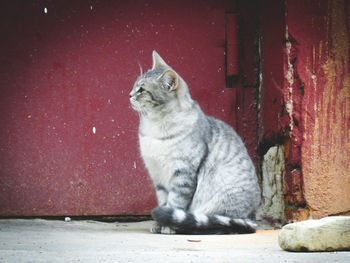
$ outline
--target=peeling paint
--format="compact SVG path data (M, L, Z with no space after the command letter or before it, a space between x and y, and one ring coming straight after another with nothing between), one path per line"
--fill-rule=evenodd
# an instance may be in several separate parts
M301 208L305 205L305 201L303 193L303 185L301 165L301 148L303 131L302 122L302 110L301 105L304 92L304 84L300 76L299 69L300 58L299 41L302 41L290 33L291 28L286 27L286 39L284 59L285 63L284 67L285 77L283 92L283 98L285 109L288 115L282 124L285 129L288 138L284 141L286 161L284 187L284 197L285 203L289 210L286 214L286 220L295 220L293 210L297 210ZM291 215L293 217L287 217Z
M294 74L294 68L291 62L291 49L292 45L288 38L287 38L286 46L287 58L287 62L288 70L287 68L286 78L288 82L288 93L286 101L286 111L288 112L290 120L289 126L291 131L293 130L293 115L292 117L293 111L293 94ZM288 37L288 26L286 29L287 31L286 36Z
M350 93L349 65L350 61L349 51L350 21L350 2L345 0L324 1L320 0L296 1L289 0L278 2L267 1L262 7L262 32L263 50L262 54L264 86L262 90L261 122L262 130L259 147L266 148L264 142L269 141L269 147L276 144L276 138L282 137L285 154L285 167L284 186L285 216L287 220L302 220L311 217L319 217L327 215L344 213L350 210ZM283 63L281 63L279 50L283 50ZM281 47L277 45L282 37L285 41Z
M328 1L328 6L324 30L327 34L326 46L320 41L313 57L310 67L315 64L315 74L310 75L312 85L308 90L304 103L305 120L304 124L305 130L302 157L305 191L305 196L312 216L317 218L328 215L341 213L350 209L350 163L349 159L350 153L350 88L349 55L349 32L347 26L350 17L346 15L346 5L343 0ZM314 61L318 57L319 64Z

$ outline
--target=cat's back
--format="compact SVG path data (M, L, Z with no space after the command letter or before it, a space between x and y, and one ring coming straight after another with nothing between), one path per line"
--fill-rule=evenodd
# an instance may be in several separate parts
M241 138L232 127L220 120L212 117L207 117L211 132L210 140L208 142L209 153L207 163L210 167L214 167L219 173L226 171L230 176L226 177L226 179L230 178L235 181L239 178L249 178L249 180L255 180L256 176L255 171L255 167Z
M208 124L208 128L205 134L208 147L208 153L205 161L201 169L199 170L197 190L193 198L190 210L203 213L218 213L234 217L245 217L259 205L260 201L260 192L254 166L243 142L239 135L227 124L220 120L210 116L206 116L206 120Z
M233 128L225 122L221 120L211 116L207 116L207 121L210 128L210 139L209 143L214 147L215 146L223 150L231 151L235 149L245 150L245 147L243 142L241 138Z

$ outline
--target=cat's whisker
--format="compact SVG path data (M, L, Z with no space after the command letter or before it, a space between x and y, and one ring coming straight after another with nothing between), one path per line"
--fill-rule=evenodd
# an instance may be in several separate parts
M139 60L138 63L138 64L140 72L140 76L144 75L143 74L143 71L142 66Z

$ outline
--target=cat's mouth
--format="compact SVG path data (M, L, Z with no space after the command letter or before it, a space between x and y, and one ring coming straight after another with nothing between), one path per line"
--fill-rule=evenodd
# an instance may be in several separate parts
M135 111L141 111L139 102L134 98L136 97L130 97L130 98L129 100L132 107Z
M143 115L147 114L146 113L145 109L141 105L136 99L135 97L130 97L130 102L131 106L133 109L134 110L139 113Z

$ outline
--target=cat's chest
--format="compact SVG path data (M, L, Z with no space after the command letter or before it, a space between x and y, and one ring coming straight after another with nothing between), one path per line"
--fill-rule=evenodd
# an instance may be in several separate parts
M150 176L155 184L160 184L165 187L168 185L170 179L171 173L167 172L170 170L168 169L170 156L169 150L173 149L173 146L166 142L148 137L140 138L140 146L141 154L146 166Z
M169 151L171 151L172 146L171 142L170 142L166 140L161 140L146 136L142 136L141 138L140 136L140 146L141 154L143 158L151 158L159 161L168 155Z

